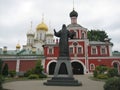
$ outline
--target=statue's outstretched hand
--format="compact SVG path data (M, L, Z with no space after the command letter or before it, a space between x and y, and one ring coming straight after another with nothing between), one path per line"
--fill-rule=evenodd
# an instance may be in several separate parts
M54 33L56 33L56 30L54 28Z

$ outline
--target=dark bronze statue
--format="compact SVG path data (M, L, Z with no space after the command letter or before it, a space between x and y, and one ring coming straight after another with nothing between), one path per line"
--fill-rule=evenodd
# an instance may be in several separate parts
M54 28L54 32L55 36L60 37L59 46L59 57L58 57L54 72L54 77L52 77L52 79L47 81L47 82L44 83L44 85L49 85L54 86L58 85L59 86L79 86L83 84L81 83L79 83L77 79L76 81L73 76L72 68L69 56L69 44L68 42L69 38L74 38L72 37L76 34L73 32L68 31L65 24L63 24L62 29L58 32L57 33Z
M68 39L71 38L72 39L75 34L76 33L68 31L65 24L63 24L62 29L58 32L56 32L55 28L54 31L54 35L58 37L60 37L59 46L59 57L69 57L69 48Z

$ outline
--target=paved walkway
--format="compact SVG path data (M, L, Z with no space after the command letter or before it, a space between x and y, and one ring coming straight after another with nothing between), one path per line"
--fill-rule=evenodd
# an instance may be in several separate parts
M82 82L83 85L81 86L47 86L43 85L43 82L46 82L46 80L36 80L24 81L20 81L10 82L3 84L3 87L7 89L7 88L13 90L105 90L103 88L104 82L100 81L94 81L88 78L90 75L77 75L79 76L74 76L75 78L76 79Z

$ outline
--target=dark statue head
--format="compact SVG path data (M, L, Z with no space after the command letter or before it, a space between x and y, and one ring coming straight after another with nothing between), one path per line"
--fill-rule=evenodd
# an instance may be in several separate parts
M62 29L66 29L66 25L64 24L63 23Z

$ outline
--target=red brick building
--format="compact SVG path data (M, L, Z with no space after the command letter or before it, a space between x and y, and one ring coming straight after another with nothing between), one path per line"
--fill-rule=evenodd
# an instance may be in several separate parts
M74 9L70 14L71 24L68 25L67 28L69 31L73 31L77 34L76 35L73 39L69 39L69 51L74 75L75 74L82 74L91 73L94 69L95 71L95 67L99 65L102 65L110 67L116 67L120 73L120 57L116 57L112 55L112 46L113 46L109 39L106 39L105 42L93 41L89 41L89 39L87 37L87 29L78 24L77 21L78 14ZM45 44L44 47L44 54L46 58L45 61L45 69L46 73L51 74L53 74L55 66L57 61L57 57L59 56L59 49L58 45L59 41L57 40L56 39L56 44Z
M76 35L73 39L69 39L69 45L70 61L72 65L73 73L76 74L83 74L90 73L94 70L96 66L101 65L107 66L110 67L116 67L120 74L120 55L116 56L115 57L112 53L112 46L113 46L109 39L106 39L105 42L93 41L89 41L89 39L87 37L87 29L78 24L77 21L78 14L74 9L70 14L71 23L68 26L67 24L67 28L69 31L73 31L77 34ZM53 74L57 60L57 58L59 55L59 49L58 45L59 41L57 38L55 44L53 41L53 36L52 34L48 34L46 35L47 39L46 42L42 42L46 44L43 45L44 54L40 54L39 49L37 50L36 51L35 47L30 47L34 49L30 50L30 49L17 50L21 47L18 45L15 47L17 48L16 50L8 51L6 47L5 47L2 49L4 50L0 49L0 59L1 57L5 64L6 63L7 63L10 70L14 70L17 72L23 72L23 73L30 69L34 67L36 62L39 58L42 60L43 67L45 68L45 73L49 74ZM22 53L19 55L17 55L18 52ZM46 25L41 25L44 26ZM43 27L42 29L44 29ZM44 39L43 41L45 41ZM50 43L51 42L53 43Z

